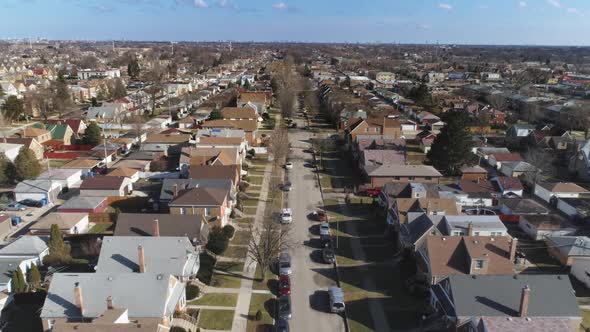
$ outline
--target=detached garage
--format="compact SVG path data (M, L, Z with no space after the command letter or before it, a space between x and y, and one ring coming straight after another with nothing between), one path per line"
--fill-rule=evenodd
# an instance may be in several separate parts
M30 227L31 233L35 235L43 235L50 234L51 225L56 224L63 234L80 234L87 233L89 229L89 220L88 213L50 213L42 218Z
M75 188L80 186L81 182L82 174L82 170L78 169L54 169L44 172L36 179L41 180L51 180L60 184L61 184L62 188Z
M54 203L62 189L61 184L54 181L48 180L25 180L19 183L18 183L14 191L16 201L22 201L20 200L30 199L38 201L46 200L47 203Z

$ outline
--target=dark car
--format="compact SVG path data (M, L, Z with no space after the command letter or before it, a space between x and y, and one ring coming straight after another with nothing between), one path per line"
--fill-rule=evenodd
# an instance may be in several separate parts
M290 277L287 275L281 275L279 279L279 284L278 286L279 290L279 294L280 296L289 295L291 294L291 286Z
M335 254L333 249L328 247L322 250L322 257L324 262L328 264L331 264L335 262Z
M279 319L276 320L275 325L274 331L277 332L288 332L290 331L289 327L289 323L287 320L279 318Z
M290 296L281 296L279 297L277 302L278 310L278 318L283 319L291 319L292 315L291 306L291 301Z
M290 182L285 182L282 187L283 191L291 191L292 189L292 183Z
M327 221L327 216L325 212L326 211L320 210L316 210L318 211L313 212L313 216L316 221L318 221L322 222Z
M19 203L26 206L31 207L41 207L43 206L41 202L39 201L34 200L30 199L26 199L19 202Z
M321 234L320 237L321 247L326 248L331 248L332 246L332 239L330 235Z

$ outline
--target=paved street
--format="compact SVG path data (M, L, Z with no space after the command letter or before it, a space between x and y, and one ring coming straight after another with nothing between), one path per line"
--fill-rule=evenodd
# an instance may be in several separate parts
M321 252L319 248L319 235L318 222L308 220L308 215L321 205L321 196L314 173L311 168L304 167L304 161L312 158L311 154L302 151L310 147L309 140L312 135L309 131L291 130L289 135L292 146L292 153L290 158L294 164L293 169L288 172L288 176L293 185L293 190L287 194L288 205L293 211L292 237L294 245L291 251L293 273L291 277L292 283L292 307L293 317L291 321L291 331L345 331L343 317L329 312L327 287L335 284L335 271L333 265L321 263ZM306 124L301 120L297 120L299 129Z

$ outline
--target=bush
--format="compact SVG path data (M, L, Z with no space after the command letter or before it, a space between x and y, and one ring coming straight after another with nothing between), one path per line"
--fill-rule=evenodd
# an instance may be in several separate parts
M232 238L235 232L235 228L231 225L225 225L222 230L223 234L228 240Z
M255 149L251 148L253 149L251 149L246 152L250 155L255 156L256 154Z
M200 290L198 286L196 285L190 284L186 286L186 299L188 300L192 300L198 297L200 293Z
M184 328L177 326L173 326L172 328L171 326L170 332L187 332Z
M219 227L214 227L210 232L208 242L206 246L207 249L217 255L221 255L225 252L227 248L229 243L228 238L224 234L223 230Z
M199 309L193 309L189 308L186 311L187 315L195 319L197 319L199 314Z
M260 310L258 310L255 315L255 320L257 321L261 321L262 319L262 311Z
M239 190L242 191L242 192L247 190L250 185L248 184L250 183L245 182L241 182L239 185Z

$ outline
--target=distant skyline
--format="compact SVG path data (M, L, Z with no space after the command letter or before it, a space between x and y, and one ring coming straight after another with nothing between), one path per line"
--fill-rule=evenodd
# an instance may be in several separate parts
M107 0L0 0L0 38L34 38L91 40L208 41L224 40L249 41L353 42L472 44L531 45L590 45L590 0L372 0L360 1L338 0Z

